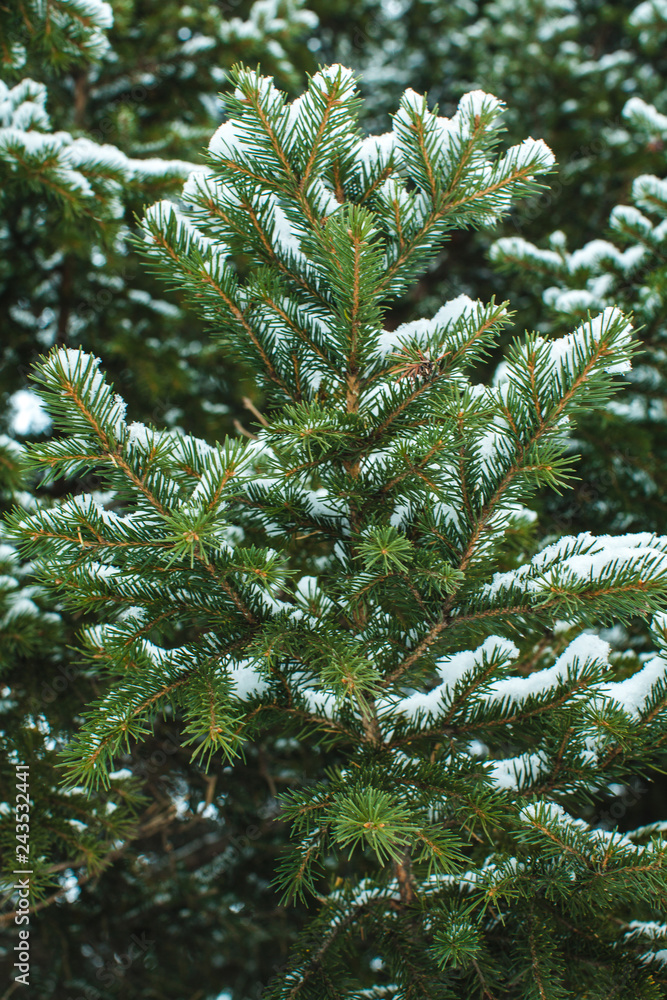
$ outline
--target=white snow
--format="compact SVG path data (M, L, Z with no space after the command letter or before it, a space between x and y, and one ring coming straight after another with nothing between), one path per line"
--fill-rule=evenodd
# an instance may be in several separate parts
M241 202L232 187L221 182L211 170L205 168L190 171L182 190L182 199L186 202L204 202L213 201L237 207Z
M401 101L406 107L418 113L421 113L425 107L425 100L424 96L417 93L411 88L407 88L404 92Z
M61 888L64 892L64 897L68 903L74 902L79 898L81 890L78 880L70 868L65 871L65 872L58 876L58 880L60 884Z
M619 704L627 714L640 718L653 686L660 681L667 682L667 661L660 656L656 656L647 661L641 669L629 677L621 681L606 684L602 686L602 693Z
M284 252L300 260L306 260L301 250L299 239L297 234L275 195L271 194L267 200L271 210L273 222L273 241L275 246Z
M50 120L46 111L47 90L44 84L26 78L10 89L0 80L0 127L5 128L11 126L22 129L37 128L49 129L50 125Z
M154 222L162 233L166 232L168 225L175 220L176 225L175 239L184 240L188 250L193 244L204 257L209 257L213 263L221 263L229 254L229 250L222 242L210 239L197 229L190 219L171 202L167 200L162 200L149 207L144 214L144 219L142 226L147 244L153 242L153 237L148 227L147 222Z
M517 757L494 761L491 772L494 786L502 790L516 790L532 783L549 770L549 760L544 752L523 754Z
M40 612L38 607L25 591L16 591L5 595L5 612L2 621L6 624L18 617L23 616L35 617L39 616ZM32 588L28 588L28 593L32 592Z
M100 407L105 405L112 399L111 405L105 413L105 423L115 436L119 436L123 430L126 407L124 400L116 393L112 398L111 388L105 383L104 376L98 371L100 359L79 350L68 348L61 348L55 354L50 356L44 366L44 370L52 375L57 385L63 377L74 384L87 372L87 379L85 383L85 392L90 405Z
M444 333L450 326L462 320L471 319L484 304L470 299L466 294L461 294L443 305L431 319L424 318L402 324L392 331L383 331L378 340L376 351L380 357L385 357L397 350L406 342L413 341L423 344L428 338L440 333Z
M22 389L12 394L9 399L10 412L9 417L12 430L16 435L36 435L49 430L51 426L51 419L39 397L32 390Z
M4 543L0 543L0 562L11 562L14 566L18 561L18 554L16 550L13 546Z
M332 83L340 83L342 99L356 91L356 82L353 70L338 63L333 63L319 70L312 78L312 86L323 90L330 91Z
M628 230L640 237L650 237L653 227L651 221L636 208L632 206L619 205L614 208L610 216L610 223L613 228L619 231Z
M367 173L374 172L381 172L387 165L395 150L395 136L393 131L376 136L368 136L361 141L355 152L355 162L361 166Z
M661 612L654 615L651 625L652 631L657 634L658 639L664 640L667 635L667 612Z
M591 270L597 267L602 260L615 261L619 255L618 249L609 242L598 238L588 243L583 247L573 252L568 258L568 269L571 274L581 269Z
M567 314L577 314L595 308L597 303L594 294L586 289L564 289L557 287L548 287L543 293L543 301L554 310Z
M304 115L305 94L302 94L287 105L284 110L285 121L287 125L287 142L290 148L300 139L299 126L303 121Z
M640 937L644 937L653 940L667 938L667 924L654 921L647 921L631 920L628 925L628 930L625 936L628 941Z
M487 598L493 599L509 588L517 587L527 595L547 594L551 589L552 581L557 579L560 587L583 582L607 582L622 571L650 572L652 576L667 572L667 539L645 532L616 536L604 535L596 537L589 533L583 533L577 536L564 536L535 555L530 562L514 570L494 575L492 582L485 587Z
M634 27L655 26L657 19L667 20L667 4L666 0L646 0L636 7L629 16L629 23Z
M667 116L658 112L654 106L645 102L644 100L638 97L632 97L626 103L623 109L622 116L636 125L658 135L667 135Z
M446 656L437 661L436 668L442 682L429 692L416 692L398 701L394 707L394 711L405 716L414 721L421 715L436 718L445 707L445 699L452 691L456 684L483 664L495 659L500 665L518 657L518 650L512 642L497 636L489 636L480 647L473 651L468 650Z
M659 821L640 827L628 832L627 836L631 839L640 839L646 836L662 835L667 836L667 820Z
M491 260L498 262L506 260L525 260L542 265L549 269L560 270L563 264L563 259L561 254L553 250L544 250L540 249L522 237L515 236L498 239L491 247L489 254Z
M632 190L632 196L634 201L639 205L647 210L655 209L657 203L664 208L667 204L667 179L661 179L653 175L649 175L643 174L634 179Z
M104 30L108 30L113 27L114 19L113 10L111 4L102 0L74 0L70 0L66 6L71 6L74 10L78 10L98 28Z
M569 674L575 671L575 663L579 664L578 673L591 663L599 664L601 669L607 668L610 645L597 636L584 633L573 640L552 666L524 676L507 677L491 684L479 697L487 703L500 702L519 703L531 697L540 697L565 682Z
M345 504L339 501L340 507L335 506L325 487L314 490L304 490L301 495L307 502L309 506L309 514L317 518L323 518L336 521L340 525L346 525L349 523L345 514L346 508Z
M307 194L310 201L316 214L323 218L330 216L341 207L333 191L323 181L321 177L313 177L308 185Z
M504 103L495 97L480 90L469 92L461 98L456 113L451 119L436 116L428 110L425 97L408 88L402 98L398 112L394 115L393 129L396 139L396 150L405 156L410 157L412 124L415 116L421 119L428 134L432 157L441 169L448 166L455 161L462 142L468 139L475 127L476 118L482 114L492 116L487 127L492 127L492 122L504 108ZM513 152L512 156L523 155ZM482 169L483 165L481 161L478 168Z
M550 41L556 37L578 27L580 23L579 17L574 14L561 17L550 17L538 24L536 35L540 42Z
M581 325L571 334L550 342L550 350L554 365L558 364L571 371L575 371L576 359L576 347L582 348L588 335L598 343L610 327L620 320L624 324L619 336L618 347L628 345L632 342L632 326L626 319L621 311L615 307L608 307L602 313ZM604 370L610 373L621 373L629 371L631 367L630 361L614 362L604 366Z
M243 700L263 695L268 688L268 682L266 677L262 675L249 660L233 664L228 670L229 676L233 682L235 696Z
M503 453L511 451L511 442L507 434L509 426L504 419L496 417L493 422L493 426L484 432L475 443L474 448L480 474L488 473L492 474L494 467Z
M184 41L181 47L181 51L184 56L191 56L204 51L207 51L216 46L216 40L212 37L198 34Z
M311 714L331 719L335 717L338 708L336 698L333 693L314 689L306 687L301 687L298 692L303 698L306 704L307 709Z
M238 131L238 128L233 121L227 121L220 125L210 140L208 147L209 153L213 156L226 159L236 160L239 153L244 153L244 147Z
M482 114L499 113L504 109L504 103L499 99L492 95L481 90L475 90L464 95L461 99L458 106L457 114L469 116L472 118Z
M569 815L562 806L550 801L540 801L532 803L521 810L520 815L522 819L533 825L540 823L545 819L548 824L560 828L569 833L585 833L594 845L606 851L612 846L621 851L625 849L632 857L650 852L650 848L639 848L630 841L627 836L613 831L609 831L598 828L592 829L584 820L576 819Z
M554 165L556 161L553 152L543 139L535 139L528 137L519 144L509 148L504 159L507 164L511 164L512 169L519 170L530 165L542 171Z

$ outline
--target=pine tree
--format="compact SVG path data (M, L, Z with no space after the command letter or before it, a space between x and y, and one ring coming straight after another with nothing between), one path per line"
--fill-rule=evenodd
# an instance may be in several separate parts
M299 79L297 42L316 21L293 0L240 5L230 12L199 0L191 5L106 4L92 0L23 0L0 9L0 323L3 333L0 349L0 508L51 503L58 486L35 497L33 477L23 470L23 439L48 434L49 421L26 381L31 362L54 343L81 346L104 353L106 367L122 381L131 413L161 425L176 426L183 416L200 433L219 434L241 410L243 392L253 391L248 378L205 341L202 328L140 265L130 243L138 212L157 197L178 197L185 177L202 167L201 149L221 118L217 92L228 67L241 55L261 61L287 83ZM166 722L136 779L120 767L107 792L91 797L62 790L56 752L78 728L81 707L95 697L97 677L72 649L77 619L41 586L3 531L0 537L1 803L3 822L14 801L13 762L29 763L33 798L31 847L35 865L30 886L41 927L32 955L43 996L55 996L67 976L76 980L79 966L106 961L127 953L127 914L130 904L148 906L156 895L155 886L134 873L131 862L161 836L192 843L203 822L189 808L208 792L197 768L181 755ZM15 846L13 826L5 822L1 833L3 885L12 885ZM178 969L165 960L163 988L187 977L187 962ZM95 954L81 956L80 941L93 926L98 929ZM175 879L184 898L192 893L193 877L181 866ZM62 904L67 901L72 940L62 948ZM0 917L0 929L13 927L12 907ZM12 948L0 960L3 972ZM116 877L125 865L127 878Z
M211 3L147 5L139 1L111 6L99 0L25 0L0 13L0 51L15 54L4 62L0 94L0 166L2 226L0 230L0 323L11 332L0 353L0 392L12 394L7 420L19 409L19 427L38 433L45 428L32 397L26 397L26 374L39 351L56 344L84 347L104 355L108 370L127 385L128 402L137 417L174 427L183 415L200 434L218 435L228 406L239 416L243 392L234 392L244 375L212 351L200 326L185 316L177 299L164 293L141 269L129 243L137 214L158 197L176 197L189 173L202 167L202 150L220 119L219 90L227 69L238 58L257 60L287 83L299 80L297 42L316 22L297 0L262 0L231 17Z
M545 139L556 155L559 169L548 189L516 205L498 229L508 245L526 243L546 247L545 235L558 227L570 248L599 244L614 206L628 201L636 177L664 175L664 129L667 100L664 57L667 26L664 3L601 3L597 1L537 0L475 4L408 2L399 7L367 1L355 26L348 28L341 17L332 38L327 13L319 10L324 51L341 53L363 72L362 88L379 123L408 77L448 111L462 87L482 87L507 101L504 119L511 141L519 141L526 130ZM654 317L646 317L642 301L635 301L635 277L631 273L621 289L616 279L602 298L595 294L593 310L615 302L636 314L639 337L651 351L634 374L623 399L581 420L571 450L583 454L573 489L560 495L545 491L534 501L541 515L533 530L545 541L558 534L586 530L664 530L661 425L661 362L652 349L660 336L659 305ZM492 293L511 298L520 328L565 333L574 319L585 319L586 310L561 316L557 325L550 321L541 296L548 284L562 284L555 264L551 277L523 263L526 281L516 274L487 270L479 261L491 249L489 232L457 232L437 260L392 311L392 319L404 321L437 309L440 301L462 292L484 300ZM643 789L633 822L661 818L665 791L658 785ZM636 622L627 634L614 630L619 652L630 644L637 653L646 652L652 640ZM490 380L503 354L496 352L480 368L478 377ZM657 270L647 259L654 297L663 295ZM584 273L567 277L567 287L580 288ZM639 420L639 409L648 407L651 414Z
M576 448L584 457L584 474L573 497L552 497L547 508L560 527L579 528L592 514L603 517L611 530L648 529L663 533L666 529L664 498L667 486L664 476L667 447L663 401L667 375L664 362L664 305L667 300L667 268L664 261L667 242L667 181L649 173L635 177L631 190L631 205L616 205L609 218L609 240L597 238L570 252L566 235L561 229L549 235L544 249L520 237L501 238L491 247L491 259L524 282L533 297L540 295L551 313L550 320L542 322L542 329L561 334L567 325L615 303L634 316L644 345L641 360L621 398L608 404L603 412L591 414L581 422ZM653 106L633 98L627 103L624 114L643 139L654 142L667 140L667 122Z
M35 397L26 387L27 365L44 347L63 339L72 312L77 314L79 334L86 340L82 302L69 297L82 294L82 282L96 283L87 272L107 239L112 246L123 236L121 196L132 186L146 194L181 184L191 165L153 160L145 169L113 146L98 146L88 138L53 128L47 109L46 84L20 75L24 70L54 66L61 70L98 60L110 50L106 34L113 20L108 3L78 2L51 4L20 4L1 13L3 68L9 83L0 82L0 169L2 173L0 295L3 334L1 383L3 401L2 424L11 435L0 434L0 502L5 510L14 501L30 509L36 502L22 467L23 447L13 438L43 432L49 424ZM0 548L3 569L0 591L0 636L3 688L2 771L3 809L13 803L13 761L31 765L32 792L39 806L33 817L32 849L36 864L32 883L35 905L41 906L49 892L63 892L59 879L63 859L75 857L91 878L130 831L139 799L137 787L87 800L62 793L55 752L61 730L70 728L76 711L93 693L71 654L72 622L35 581L31 565L21 562L14 547L3 536ZM3 873L15 868L15 830L5 825L2 835ZM162 181L155 188L141 183L156 176Z
M355 7L356 16L350 19L346 5L312 3L321 20L317 34L322 58L345 62L362 74L361 87L369 109L368 126L382 133L403 89L409 85L427 93L447 115L454 112L460 93L477 87L496 94L507 103L504 120L510 142L519 142L526 133L543 137L555 153L558 166L549 188L517 205L501 225L501 235L520 235L534 242L542 238L547 227L563 229L574 247L599 236L614 205L625 199L633 177L643 173L661 173L665 155L655 141L634 142L622 113L631 94L639 105L649 102L667 115L667 94L664 87L667 26L663 4L590 0L493 0L484 3L444 0L399 0L391 4L367 0ZM478 264L490 241L486 232L471 234L460 233L398 307L401 320L411 319L425 309L435 310L442 299L463 292L475 298L517 293L514 287ZM528 292L513 302L521 312L521 323L530 328L538 323L542 309Z
M387 305L413 283L456 229L491 224L554 166L549 147L533 138L497 153L502 102L480 91L465 95L452 119L438 117L417 93L406 91L389 134L361 139L354 75L336 65L313 76L306 93L289 105L270 79L238 68L225 122L210 141L210 172L188 182L182 209L161 201L145 215L145 253L262 380L266 401L253 440L228 438L219 444L125 420L125 407L90 353L60 347L42 361L35 376L60 436L30 449L44 483L95 474L104 494L78 493L49 508L15 514L13 530L68 609L93 616L82 637L101 692L65 752L71 783L103 793L116 762L155 731L161 717L176 718L195 761L226 760L232 776L222 813L233 812L241 758L263 739L291 739L323 764L280 799L293 835L277 872L278 892L309 907L310 919L291 958L269 986L269 997L658 997L667 982L662 959L665 848L660 827L615 834L598 821L596 802L628 773L649 772L665 739L667 539L653 534L562 536L533 554L520 544L528 500L538 488L567 485L569 427L607 401L635 351L629 321L612 306L556 341L529 333L513 342L497 385L473 384L467 374L511 320L507 305L457 297L432 316L383 331ZM623 678L599 629L636 618L651 619L657 655ZM230 261L241 252L250 263L244 275ZM243 995L228 976L223 995ZM271 836L259 829L255 851ZM276 905L266 885L258 896Z

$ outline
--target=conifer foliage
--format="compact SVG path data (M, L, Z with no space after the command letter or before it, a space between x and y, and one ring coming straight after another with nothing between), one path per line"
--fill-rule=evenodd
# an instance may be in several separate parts
M552 168L553 156L542 141L529 139L499 154L501 101L479 91L465 95L452 119L440 118L415 92L406 91L389 134L361 139L354 77L337 65L318 73L291 105L266 77L239 68L226 120L211 140L209 168L187 181L181 208L163 201L146 213L143 245L150 264L179 286L217 335L253 367L267 394L254 437L209 445L190 436L125 422L125 407L90 354L61 347L42 362L35 376L61 435L31 451L45 482L94 472L105 490L15 515L15 530L67 607L95 615L83 638L103 690L67 754L72 782L99 788L129 742L146 737L160 714L175 712L195 758L235 757L270 724L307 743L335 749L340 765L282 798L294 835L276 877L285 899L307 900L313 918L287 968L268 987L273 998L656 997L667 981L658 952L667 930L658 920L667 886L660 830L640 829L623 836L597 827L592 802L610 784L651 766L665 738L667 539L652 534L564 536L535 552L517 552L508 540L531 515L523 505L537 487L565 485L569 426L609 397L633 353L631 326L613 306L556 341L529 334L513 342L495 386L473 385L467 373L509 323L507 306L458 297L431 317L383 330L387 305L425 270L450 232L492 224ZM630 678L616 678L599 628L637 616L651 619L658 653ZM251 263L243 279L232 262L239 253Z
M57 344L104 352L107 367L124 380L127 403L137 416L173 426L184 409L198 433L219 433L220 413L210 413L211 395L234 407L234 392L217 383L211 387L212 349L201 330L180 311L178 301L167 301L131 252L130 241L138 213L155 200L176 195L188 175L201 161L201 152L221 118L217 93L229 67L239 59L260 63L284 81L298 86L300 41L317 20L298 0L262 0L233 10L248 17L229 17L230 7L207 2L145 4L139 0L111 5L101 0L24 0L0 7L0 324L8 331L0 348L0 394L11 394L0 421L10 432L40 434L46 423L26 390L25 375L39 351Z
M206 2L145 4L140 0L110 4L97 0L19 0L0 8L0 517L0 800L0 814L14 809L13 774L16 759L31 767L33 799L31 904L39 908L40 932L32 953L34 987L53 997L56 984L74 991L91 963L77 940L82 926L89 934L96 915L103 914L104 929L95 942L95 960L125 951L127 896L96 881L111 862L134 851L140 855L147 839L170 824L175 808L170 798L141 798L127 771L96 797L61 789L56 750L77 727L80 709L95 691L95 671L83 669L72 647L74 623L55 595L46 595L6 537L2 518L13 502L28 508L51 501L46 489L35 498L33 477L24 475L22 438L49 432L49 422L26 383L31 362L55 343L104 352L106 369L122 379L127 405L136 416L174 425L186 408L188 424L200 433L219 434L247 387L236 374L237 403L223 384L231 379L228 364L210 364L216 348L202 342L203 332L145 271L129 245L138 212L158 198L177 195L221 117L217 91L228 67L239 58L262 62L286 82L300 78L292 58L304 50L297 42L316 20L297 0L264 0L231 8ZM2 898L11 903L15 845L11 823L5 819L0 830ZM61 904L68 900L67 947L62 947ZM83 886L89 893L95 884L93 906L73 902ZM12 912L1 913L0 931L14 926ZM161 959L161 975L172 980L178 975ZM13 950L0 943L0 955L5 962ZM165 953L174 953L162 934ZM51 961L56 948L62 964Z
M542 329L557 333L590 314L616 304L633 316L641 331L644 352L622 396L608 405L603 412L590 414L579 428L577 447L585 457L585 479L580 492L588 493L585 517L595 510L614 531L638 527L666 531L664 498L667 443L664 399L666 390L664 301L667 295L667 179L641 172L631 184L631 204L616 205L609 216L609 239L597 238L571 251L564 231L553 231L542 248L518 236L499 239L491 248L490 259L528 286L532 295L542 293L543 307ZM662 139L667 138L667 118L638 98L629 100L623 113L638 132ZM560 514L576 522L584 512L564 496L559 499ZM589 486L602 483L604 492Z

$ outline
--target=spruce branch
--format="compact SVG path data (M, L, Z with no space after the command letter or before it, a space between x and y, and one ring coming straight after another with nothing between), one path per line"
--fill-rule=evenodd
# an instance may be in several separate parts
M211 140L208 172L188 179L180 205L162 201L145 213L143 250L150 264L178 286L214 333L254 370L266 397L252 434L214 446L186 434L125 423L124 406L86 353L54 350L37 372L60 435L33 449L33 461L48 479L98 475L105 497L78 495L14 515L13 528L67 607L88 613L87 663L101 692L65 753L77 781L105 784L116 756L150 735L160 715L168 714L203 767L234 760L257 739L311 746L314 776L281 800L294 847L278 865L284 899L314 900L315 913L274 996L311 998L384 988L420 1000L463 990L499 999L502 989L557 997L581 976L600 992L619 955L638 971L642 955L620 928L637 898L652 917L665 897L664 847L596 829L586 818L631 760L655 761L665 745L667 540L651 533L561 536L541 545L530 505L538 490L568 485L572 426L608 401L635 353L627 316L610 306L558 340L529 333L512 343L493 385L473 381L510 317L506 306L457 296L432 315L383 330L387 309L457 229L490 224L552 169L553 156L539 139L497 152L502 104L480 91L464 96L452 118L443 118L408 90L386 136L361 138L354 74L338 66L314 74L303 97L290 104L270 79L239 66L225 120ZM602 628L653 616L657 655L635 670L619 660ZM592 950L584 929L603 904L611 915ZM369 954L382 955L382 977L369 965Z

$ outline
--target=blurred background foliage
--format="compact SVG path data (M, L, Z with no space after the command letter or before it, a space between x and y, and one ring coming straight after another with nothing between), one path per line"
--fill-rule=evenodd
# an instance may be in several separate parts
M216 440L228 433L251 433L255 418L244 400L263 405L248 373L219 347L182 303L178 289L166 290L147 270L131 244L137 216L155 199L177 195L221 120L228 68L238 61L260 66L294 97L319 64L340 61L359 71L368 131L384 132L406 86L425 93L449 116L466 90L484 88L507 102L507 143L542 136L559 161L549 187L493 231L456 233L435 265L388 315L388 326L431 313L453 296L510 299L517 325L560 335L582 316L612 302L634 312L646 347L644 357L614 407L584 420L572 449L584 456L571 492L537 499L538 521L513 543L517 559L556 532L666 530L665 307L667 295L667 195L663 186L667 132L667 6L663 1L603 3L598 0L305 0L150 2L146 0L3 0L0 9L0 486L3 506L53 503L64 487L40 489L23 462L23 443L51 432L27 381L31 364L55 343L96 353L129 404L129 417ZM86 704L96 695L97 668L78 653L76 633L81 624L48 597L7 540L0 539L0 697L3 803L13 802L13 761L31 764L35 906L31 996L38 998L164 998L199 1000L254 998L285 961L301 922L300 911L280 907L270 881L286 835L275 795L308 780L324 762L297 733L269 735L232 768L214 761L207 776L180 745L179 719L167 716L149 741L129 748L109 791L90 798L59 787L58 750L75 732ZM622 826L666 818L665 789L636 782L596 809ZM612 637L620 655L641 656L645 637L640 629ZM0 963L10 984L12 934L7 893ZM12 823L0 832L8 886L13 863ZM492 378L498 357L479 370L479 379Z

